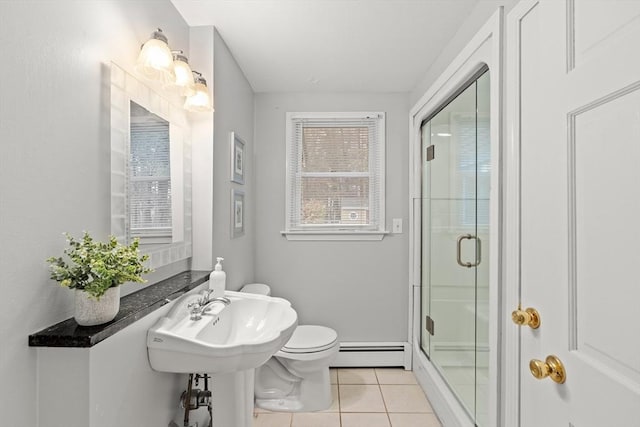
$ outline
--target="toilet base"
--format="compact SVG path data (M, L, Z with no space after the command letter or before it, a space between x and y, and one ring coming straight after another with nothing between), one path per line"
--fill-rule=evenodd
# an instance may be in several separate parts
M328 366L316 372L306 374L302 381L300 381L288 395L281 398L264 399L258 398L255 399L255 405L263 409L276 412L311 412L327 410L331 407L333 400Z
M259 408L274 412L306 412L306 410L303 410L301 402L296 398L287 398L280 399L255 399L255 406Z

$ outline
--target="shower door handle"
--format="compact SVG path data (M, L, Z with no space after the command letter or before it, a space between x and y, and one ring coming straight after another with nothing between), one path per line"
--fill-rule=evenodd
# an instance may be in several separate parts
M479 237L469 234L465 234L467 235L462 235L458 237L457 242L457 262L460 266L469 268L478 266L481 262L481 241ZM475 263L467 262L463 262L461 258L462 258L461 249L462 240L466 239L471 240L476 240L476 258Z

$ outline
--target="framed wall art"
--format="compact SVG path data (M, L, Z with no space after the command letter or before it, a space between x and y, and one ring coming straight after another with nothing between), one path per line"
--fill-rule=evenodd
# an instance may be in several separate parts
M244 235L245 225L245 214L244 216L245 208L245 195L243 191L232 189L231 192L231 206L232 210L231 215L231 238L235 238Z
M230 143L231 163L230 167L231 173L231 181L240 184L244 184L245 176L245 142L240 138L239 138L235 132L230 132Z

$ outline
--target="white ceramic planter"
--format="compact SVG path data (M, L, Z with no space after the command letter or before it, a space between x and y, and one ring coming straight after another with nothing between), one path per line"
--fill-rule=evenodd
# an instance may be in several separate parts
M120 286L109 288L104 295L97 300L82 290L75 290L75 310L74 317L77 323L82 326L93 326L102 324L113 320L119 311L120 303Z

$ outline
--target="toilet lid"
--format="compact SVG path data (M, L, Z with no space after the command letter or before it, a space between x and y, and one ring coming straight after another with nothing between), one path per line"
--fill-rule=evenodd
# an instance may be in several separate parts
M284 346L281 351L292 353L305 353L318 352L332 347L335 343L337 339L337 333L332 329L327 327L311 325L303 325L297 327L294 331L289 341Z

